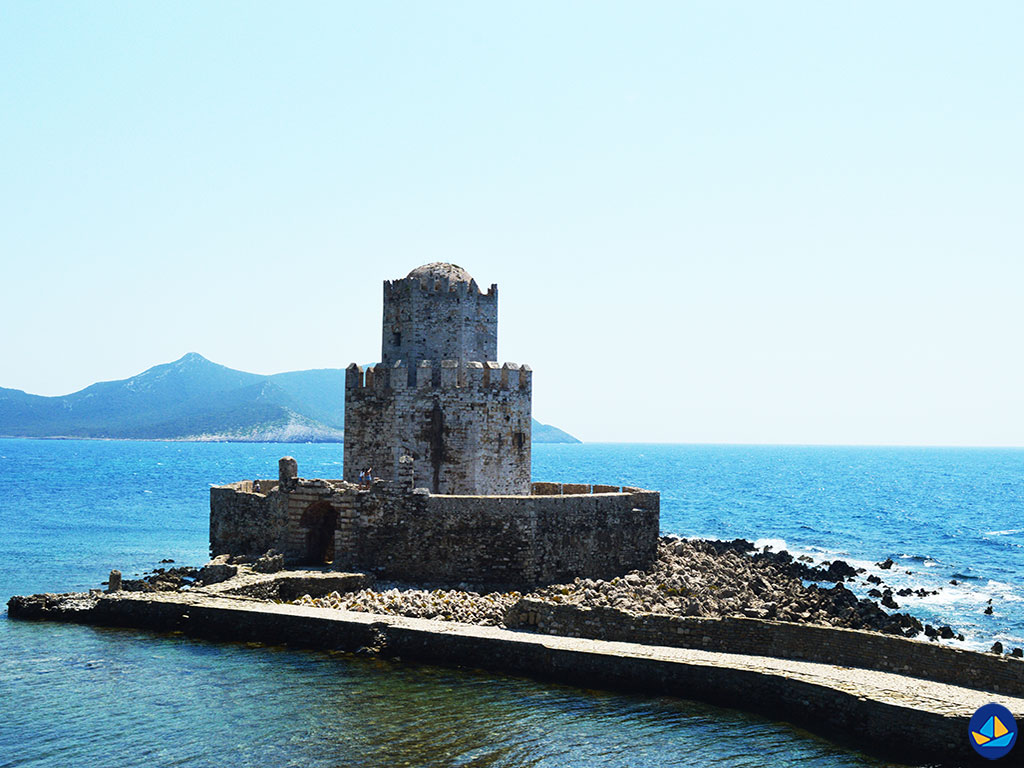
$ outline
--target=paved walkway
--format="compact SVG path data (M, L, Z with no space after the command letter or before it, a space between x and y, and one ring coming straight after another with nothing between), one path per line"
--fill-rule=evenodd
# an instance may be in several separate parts
M981 705L997 700L1013 712L1024 713L1024 697L1013 697L881 671L786 659L621 642L543 635L525 631L382 614L373 614L286 604L272 604L243 598L202 596L193 592L187 600L203 604L267 614L289 615L366 625L382 625L444 635L540 645L554 650L582 652L611 656L641 658L697 666L724 667L793 679L842 691L857 697L953 717L969 717ZM186 593L153 593L146 597L180 603Z
M352 651L364 647L425 662L468 666L594 687L624 688L675 695L764 713L890 759L913 764L986 765L968 745L967 722L978 706L995 701L1024 716L1024 697L1003 695L881 671L778 658L540 634L527 631L270 602L197 590L183 593L119 593L107 596L77 596L39 617L43 618L168 631L223 640L256 641Z

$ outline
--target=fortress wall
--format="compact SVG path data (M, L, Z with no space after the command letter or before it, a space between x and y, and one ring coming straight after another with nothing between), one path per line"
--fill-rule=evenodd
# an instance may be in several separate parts
M396 361L445 360L492 360L497 358L497 286L492 284L487 293L482 293L476 283L452 282L444 278L429 280L417 278L406 278L384 282L381 362L392 366Z
M386 578L421 583L452 584L467 583L486 588L520 588L569 580L576 577L609 578L649 567L656 557L659 528L659 493L641 490L553 495L441 495L413 489L414 461L405 457L400 463L402 480L394 482L376 481L367 489L341 480L299 479L294 459L283 457L279 481L260 481L276 488L267 494L253 492L251 480L211 489L211 553L257 556L273 548L283 553L289 565L332 563L332 569L365 570Z
M571 580L576 577L609 579L629 572L648 568L656 558L659 529L659 493L617 493L569 496L534 497L537 515L535 541L537 583L548 584Z
M659 529L657 492L563 496L453 496L376 490L359 496L355 553L342 567L371 569L386 578L416 582L457 584L463 582L489 588L519 588L580 577L608 578L639 568L648 568L655 558Z
M531 628L546 634L598 639L802 660L879 670L1017 696L1024 694L1024 660L954 648L943 645L865 631L737 617L709 618L633 614L611 608L585 608L574 605L558 605L539 600L523 598L505 620L509 627Z
M245 481L210 489L210 555L229 554L258 556L272 549L284 551L287 534L287 496L275 489L266 494L252 492L252 481Z
M375 476L390 480L397 479L399 457L410 454L415 460L414 485L438 493L483 494L530 494L532 370L512 363L442 361L438 367L425 360L416 367L379 365L364 371L354 364L347 369L345 410L344 475L349 482L357 482L360 470L373 466Z

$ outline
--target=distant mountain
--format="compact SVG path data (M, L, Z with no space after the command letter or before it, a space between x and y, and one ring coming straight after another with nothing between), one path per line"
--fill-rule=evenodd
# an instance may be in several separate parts
M266 376L233 370L191 352L175 362L156 366L130 379L94 384L76 393L59 397L34 396L19 390L0 388L0 437L56 437L274 442L337 442L343 439L344 413L344 370L336 369L297 371ZM561 430L533 421L533 442L580 442Z
M532 442L541 443L582 443L579 439L556 427L540 423L535 419L532 420Z

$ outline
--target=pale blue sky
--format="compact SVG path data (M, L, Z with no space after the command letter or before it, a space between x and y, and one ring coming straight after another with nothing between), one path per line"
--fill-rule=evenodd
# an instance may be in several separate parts
M1019 3L736 2L664 3L7 3L0 7L0 253L3 269L0 386L61 395L101 379L123 378L192 350L231 367L265 373L369 361L379 357L381 282L432 260L454 261L500 291L499 356L535 368L535 416L593 441L1024 445L1022 189L1024 174L1024 6Z

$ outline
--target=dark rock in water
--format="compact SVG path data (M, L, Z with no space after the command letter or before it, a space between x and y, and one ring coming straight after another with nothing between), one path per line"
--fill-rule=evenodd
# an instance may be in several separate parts
M872 589L868 591L868 595L874 598L882 598L882 592L876 588L872 588Z
M888 618L895 620L905 637L915 637L924 630L922 623L915 617L909 614L903 613L895 613Z
M867 582L880 585L882 583L882 579L876 575L872 574L867 577L866 580Z
M723 554L727 552L733 552L739 554L745 554L755 549L753 542L743 539L738 538L731 541L705 540L696 540L692 543L704 545L701 548L705 551L716 554Z
M162 564L168 564L176 562L172 559L163 559L159 561Z
M1018 647L1011 650L1011 656L1018 658L1024 657L1024 649Z
M990 604L989 606L985 608L984 613L987 615L993 615L994 611L993 607Z
M939 626L939 636L944 639L952 639L955 635L952 629L947 625Z
M149 592L156 591L150 583L142 579L123 579L121 585L121 590L129 592Z
M111 593L120 591L122 586L122 573L118 570L115 569L110 571L108 579L108 589L107 591Z
M13 596L7 603L9 616L13 618L26 619L34 619L51 618L55 615L60 615L63 620L76 620L75 615L79 614L84 617L93 609L98 601L98 597L88 593L46 593L26 596Z
M998 654L1002 654L1004 650L1002 643L997 640L990 649L991 653Z
M930 625L925 625L924 629L924 633L928 638L933 639L937 637L939 633L935 628Z
M891 557L886 559L886 560L880 563L875 563L878 567L884 570L888 570L892 568L895 564Z
M134 592L149 592L176 591L191 584L199 575L199 571L194 568L182 566L168 569L156 568L153 572L138 579L121 580L120 587L123 591Z
M953 580L950 580L949 584L954 585L959 585L959 582L955 579L951 579Z
M899 589L895 594L898 596L905 597L913 595L913 590L909 588Z
M856 577L857 570L844 561L840 560L835 560L829 564L827 571L829 581L843 581Z
M899 606L893 598L893 594L891 590L887 589L882 594L881 604L886 607L894 610L899 608Z

